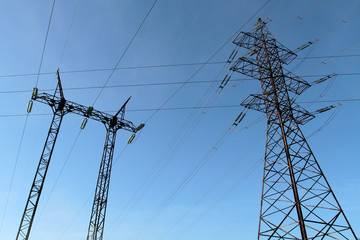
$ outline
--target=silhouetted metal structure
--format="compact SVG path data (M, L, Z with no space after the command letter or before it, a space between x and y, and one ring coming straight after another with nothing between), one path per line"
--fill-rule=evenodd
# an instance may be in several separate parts
M261 203L258 239L356 239L355 234L348 221L305 138L298 125L303 124L311 120L314 116L310 113L295 103L296 97L311 86L305 81L284 69L282 65L290 63L297 55L276 41L267 28L265 23L259 18L256 26L249 32L241 32L233 42L237 46L228 61L232 64L229 73L221 84L220 89L224 87L229 80L232 72L237 72L257 79L261 82L262 94L251 95L240 104L246 108L266 113L267 117L267 134ZM245 56L235 59L239 46L250 50Z
M39 94L37 88L34 88L31 101L27 108L30 113L33 100L49 105L52 109L54 115L41 157L38 166L18 231L16 239L29 239L30 232L42 190L46 175L60 127L63 116L68 113L72 113L86 117L80 128L84 128L87 120L90 119L101 122L105 125L107 132L103 155L100 167L99 173L89 227L87 239L101 239L103 235L104 224L108 193L115 140L117 130L122 129L135 133L145 125L143 124L137 127L131 122L124 119L125 109L126 105L130 99L130 97L120 109L115 116L96 110L92 107L88 107L66 100L63 93L59 72L57 70L58 84L54 94L43 93Z

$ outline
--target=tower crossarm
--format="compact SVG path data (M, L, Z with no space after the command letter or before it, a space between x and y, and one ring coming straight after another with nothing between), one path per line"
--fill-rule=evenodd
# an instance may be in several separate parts
M258 94L250 94L240 105L246 108L262 112L266 112L264 99L262 95Z
M233 42L235 44L251 51L246 54L253 55L260 51L260 48L258 44L261 41L262 35L261 31L255 30L251 32L241 32L239 35ZM279 54L280 61L285 64L288 64L294 60L297 56L294 52L287 48L283 45L275 40L276 39L272 39L268 41L268 47L271 48L276 48ZM267 35L271 36L270 32Z
M306 91L311 85L306 81L302 79L294 74L290 72L286 72L284 75L285 80L287 88L287 90L298 95L299 95Z
M258 79L260 75L264 75L269 69L267 65L259 65L256 60L251 58L245 57L240 57L232 66L230 69L231 71L235 71L242 74ZM288 91L289 91L298 95L302 94L305 91L311 86L310 84L301 78L290 72L282 73L284 72L280 72L276 75L285 79L285 81L277 86L282 87L286 87Z
M42 93L33 98L33 100L46 104L52 107L52 109L56 109L60 106L62 106L62 111L65 113L72 113L89 118L90 119L100 122L108 126L112 124L114 129L123 129L132 132L136 132L136 126L130 121L116 117L104 112L96 110L91 107L84 106L74 102L63 99L61 97L57 97L47 93Z
M282 120L287 121L294 120L299 124L305 124L311 120L315 118L316 117L305 109L294 102L290 105L285 102L278 102L278 103L284 110L284 119ZM262 94L264 95L258 94L250 94L240 105L246 108L258 111L265 113L267 113L266 103L269 104L274 105L277 103L276 102L270 92L268 95Z
M240 57L232 66L229 70L234 71L245 75L250 77L257 78L259 75L259 71L261 71L261 68L258 67L255 60L251 58L244 57Z
M299 124L303 125L307 123L313 119L315 118L315 116L304 108L297 104L298 103L293 103L292 106L291 112L293 116L290 116L291 118L295 120L297 124Z

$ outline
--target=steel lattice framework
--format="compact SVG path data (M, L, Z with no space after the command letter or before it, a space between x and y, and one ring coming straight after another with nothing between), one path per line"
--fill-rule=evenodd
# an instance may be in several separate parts
M48 168L57 137L60 129L60 127L64 113L55 106L52 108L54 112L53 117L48 134L36 172L31 188L19 228L16 239L28 239L37 207L43 187Z
M53 112L53 117L45 143L40 159L35 175L30 191L26 205L22 217L19 228L17 233L16 240L21 239L29 239L31 229L41 194L47 172L60 128L63 117L68 111L65 107L65 100L63 94L60 79L58 85L53 96L49 95L49 99L53 99L57 98L58 101L47 101ZM33 92L31 103L32 105L32 100L36 100L37 93Z
M99 171L96 189L94 199L94 203L92 208L91 217L88 230L87 240L92 240L103 239L103 231L104 227L106 210L111 170L114 148L115 141L116 137L116 131L113 127L109 127L107 132L101 164Z
M107 129L107 133L98 178L87 237L88 240L102 239L104 226L111 170L116 134L119 129L123 129L135 133L143 127L143 124L137 127L131 122L124 119L126 105L130 99L130 97L114 116L94 109L93 107L87 107L71 101L65 100L61 84L59 71L57 70L58 84L54 94L43 93L39 94L35 88L32 96L31 105L33 100L50 106L53 111L53 117L45 144L31 188L17 235L16 240L28 240L38 204L45 180L46 175L59 131L63 116L68 113L72 113L86 117L86 121L90 119L103 123Z
M314 116L295 103L296 97L306 90L310 85L295 75L285 71L282 65L290 63L297 55L276 41L267 28L265 24L260 18L251 32L243 32L232 42L238 46L250 50L245 56L237 59L232 56L230 71L240 73L258 79L261 84L262 94L249 96L241 105L245 107L266 113L267 117L267 134L261 202L258 239L357 239L354 232L349 223L303 134L298 125L309 122ZM220 88L224 87L229 78L226 77Z
M106 139L105 141L101 164L100 166L94 198L91 215L88 231L87 240L99 240L103 239L104 228L107 203L111 171L112 167L112 163L117 130L118 130L124 127L123 121L124 121L125 108L130 98L124 103L124 104L113 118L108 121L104 123L107 129ZM141 126L135 128L134 126L130 128L133 133L137 132ZM120 114L120 118L116 117Z

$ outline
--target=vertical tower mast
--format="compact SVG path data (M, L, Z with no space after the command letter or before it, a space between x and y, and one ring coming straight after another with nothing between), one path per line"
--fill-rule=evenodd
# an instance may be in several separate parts
M103 153L97 181L94 199L92 209L90 221L88 229L87 240L94 240L103 239L104 228L105 222L105 218L107 203L112 164L116 135L116 131L124 127L124 121L125 109L126 105L130 99L129 98L120 109L115 116L104 123L107 130ZM144 125L142 123L138 128L132 128L133 132L136 132L141 129Z
M267 114L267 135L264 168L258 239L300 239L304 240L311 239L357 239L348 221L306 140L300 129L298 124L304 124L311 120L314 116L295 103L295 98L311 86L303 80L289 72L285 72L282 65L290 63L297 55L276 41L266 27L266 25L260 18L251 32L242 32L232 43L250 50L245 56L235 61L230 70L258 79L261 83L262 93L257 95L252 94L240 104L247 108L257 110Z
M112 127L108 127L106 137L103 154L98 176L94 199L92 208L90 221L88 231L87 240L102 239L103 235L103 231L105 222L105 218L107 203L111 171L115 140L116 138L116 130Z
M22 217L16 238L16 240L25 239L29 239L31 229L42 190L49 165L56 141L60 128L63 117L68 111L64 108L65 104L65 100L61 84L60 78L58 72L58 83L57 87L53 96L48 99L54 100L47 102L53 111L53 117L45 143L40 159L33 182L30 191L26 205ZM38 96L37 95L37 89L34 89L32 97L32 100L36 100ZM55 97L59 99L58 101L54 101Z

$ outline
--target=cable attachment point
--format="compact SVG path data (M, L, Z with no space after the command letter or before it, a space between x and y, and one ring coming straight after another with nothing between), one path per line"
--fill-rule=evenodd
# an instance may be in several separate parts
M94 109L91 105L90 108L89 106L84 115L87 117L89 117L92 113Z

